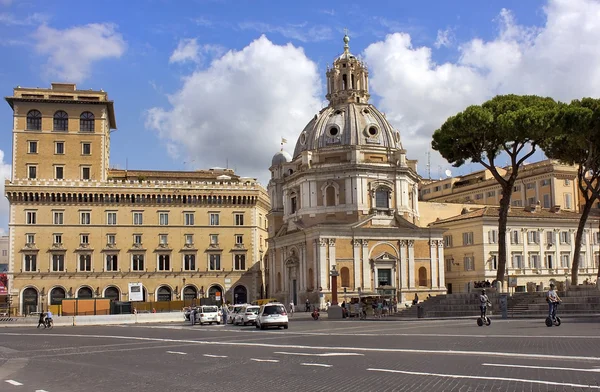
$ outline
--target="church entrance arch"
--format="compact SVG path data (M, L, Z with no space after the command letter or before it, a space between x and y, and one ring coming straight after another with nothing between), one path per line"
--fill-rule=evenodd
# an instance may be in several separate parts
M287 260L285 264L287 269L289 280L289 291L289 301L294 303L296 306L298 303L298 287L299 265L299 259L296 254L295 249L292 249L291 253Z
M243 304L248 302L247 299L247 289L243 285L239 285L234 288L234 303L237 304Z

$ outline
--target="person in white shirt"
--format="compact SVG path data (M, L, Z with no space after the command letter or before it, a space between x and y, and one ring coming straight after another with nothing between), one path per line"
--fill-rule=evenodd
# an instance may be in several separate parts
M290 302L289 306L289 310L290 316L293 316L293 314L295 311L295 306L293 302Z
M481 292L480 299L480 304L481 316L482 318L486 317L487 306L491 304L484 288Z
M555 286L552 282L550 285L550 289L547 293L547 297L546 299L548 303L549 307L549 317L554 317L556 313L556 307L561 301L560 297L558 295L555 290Z

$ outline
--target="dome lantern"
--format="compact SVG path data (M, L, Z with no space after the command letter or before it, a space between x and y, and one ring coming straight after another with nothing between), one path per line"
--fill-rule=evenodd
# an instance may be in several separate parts
M327 93L326 97L330 102L331 106L344 103L358 103L367 104L370 96L368 86L368 71L365 64L350 53L349 46L350 37L346 34L343 39L344 43L344 52L334 62L332 68L328 68L326 73L327 81Z

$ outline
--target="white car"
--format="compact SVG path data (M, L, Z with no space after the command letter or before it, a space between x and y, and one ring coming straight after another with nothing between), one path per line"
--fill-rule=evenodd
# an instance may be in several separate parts
M241 309L248 305L249 304L236 304L229 308L228 315L227 323L230 324L234 324L234 321L237 314Z
M256 328L263 330L269 327L283 327L284 329L288 329L288 317L286 309L284 305L280 303L268 303L261 306L255 322Z
M256 305L246 305L237 313L233 322L234 325L241 325L254 324L256 320L260 307Z
M200 306L196 308L196 321L201 325L206 323L213 324L213 323L220 324L221 322L221 315L217 306L210 306L204 305L206 306Z

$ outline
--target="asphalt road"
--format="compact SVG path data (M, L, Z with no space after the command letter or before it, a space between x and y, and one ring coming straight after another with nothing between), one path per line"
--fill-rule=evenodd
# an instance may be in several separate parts
M228 391L544 391L600 390L600 319L563 319L563 326L547 328L541 320L494 320L490 327L477 327L474 320L376 321L343 320L334 321L291 320L289 330L260 331L253 327L207 326L176 324L86 327L56 327L52 330L5 328L0 331L0 392L32 392L137 391L152 392L197 390Z

